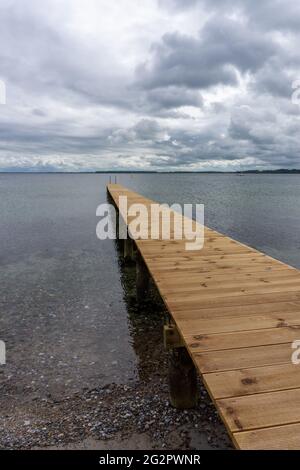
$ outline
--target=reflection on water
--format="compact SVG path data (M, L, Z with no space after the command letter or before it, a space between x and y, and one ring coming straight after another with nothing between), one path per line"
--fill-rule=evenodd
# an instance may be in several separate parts
M137 375L144 379L152 372L151 359L155 353L155 332L162 321L161 306L153 299L146 302L141 312L135 301L135 269L131 266L124 266L116 253L115 243L111 241L100 242L96 237L96 208L102 202L106 202L105 184L110 180L107 175L0 175L0 314L0 339L7 342L7 366L0 370L0 382L6 394L13 398L38 396L42 393L54 395L67 394L111 382L124 382L135 379ZM206 224L300 268L299 230L300 226L300 175L248 175L241 178L234 175L137 175L118 175L118 182L161 202L205 203Z

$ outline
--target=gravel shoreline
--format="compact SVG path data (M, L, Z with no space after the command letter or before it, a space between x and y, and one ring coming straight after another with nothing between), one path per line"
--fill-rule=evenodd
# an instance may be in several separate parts
M197 432L207 443L209 448L231 448L230 444L223 426L220 422L214 407L209 401L205 391L201 389L201 397L199 405L196 409L185 411L178 411L169 406L167 384L162 380L156 380L155 383L141 383L131 386L110 385L101 389L88 390L81 396L68 397L58 402L47 400L13 414L9 414L0 420L1 425L0 440L2 448L11 449L26 449L51 446L61 446L78 443L90 438L96 441L109 441L117 438L125 443L133 434L146 434L152 448L179 448L186 449L191 448L191 434L197 442Z

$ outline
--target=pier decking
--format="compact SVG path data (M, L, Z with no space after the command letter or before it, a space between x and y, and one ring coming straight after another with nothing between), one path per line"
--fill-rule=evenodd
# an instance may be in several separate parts
M192 359L213 401L221 416L236 447L242 449L300 449L300 365L292 365L292 341L300 339L300 271L206 227L204 248L199 251L185 251L186 240L135 240L136 245ZM128 204L143 203L148 207L154 202L119 185L110 184L107 189L117 207L119 196L127 196Z

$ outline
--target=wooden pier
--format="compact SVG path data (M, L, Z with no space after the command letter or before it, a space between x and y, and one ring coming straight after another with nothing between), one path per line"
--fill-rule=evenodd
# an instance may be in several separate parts
M157 287L171 318L170 324L166 326L165 335L167 346L174 349L174 357L170 380L175 388L178 379L178 390L173 391L173 405L184 406L186 393L186 406L191 406L195 400L195 375L192 367L199 373L236 447L240 449L300 449L300 365L292 364L292 343L300 338L300 274L298 270L217 232L205 227L205 244L201 251L185 251L186 240L136 240L139 291L141 295L145 295L149 275ZM117 184L109 184L107 190L118 209L119 196L128 196L128 205L141 203L149 207L154 202ZM181 371L176 378L176 366ZM175 377L172 383L172 373Z

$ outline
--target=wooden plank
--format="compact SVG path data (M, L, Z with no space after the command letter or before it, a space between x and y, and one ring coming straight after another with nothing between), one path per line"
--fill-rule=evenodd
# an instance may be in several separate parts
M296 423L300 422L300 388L295 389L279 391L217 400L217 404L222 416L229 425L231 432L271 427L281 425Z
M184 319L179 318L174 314L174 318L178 327L182 332L188 341L195 342L199 335L210 335L218 333L226 333L242 331L247 331L271 328L277 328L283 326L300 326L300 310L298 307L298 311L291 313L271 313L263 315L254 315L249 317L246 313L242 316L224 317L220 316L216 318L197 318L193 320L188 318Z
M237 274L241 272L258 272L265 268L270 271L275 269L276 266L272 265L264 260L250 263L237 261L235 266L234 260L230 260L230 262L225 262L218 260L208 262L204 258L202 263L195 262L186 263L175 262L164 265L157 266L157 264L149 262L146 258L144 258L151 270L157 275L177 272L183 274L196 272L201 273L209 273L213 275L216 272L220 274L227 274L229 277L231 273Z
M176 295L180 293L193 293L197 292L202 293L203 291L206 295L209 293L214 293L215 291L222 292L228 292L231 290L235 292L244 288L251 289L256 287L261 288L262 286L267 287L281 287L295 285L300 287L300 276L282 276L281 278L265 279L262 277L258 279L250 280L241 279L240 282L230 280L221 282L222 283L207 281L190 281L187 279L181 279L176 282L178 283L170 283L169 281L165 281L156 280L157 284L163 286L165 294L176 292Z
M200 266L203 261L212 262L218 260L229 260L229 256L232 262L239 261L239 259L243 262L247 261L247 258L252 259L252 262L261 262L266 260L262 254L261 256L251 253L250 251L243 249L221 249L219 250L211 248L203 249L196 252L191 256L187 250L185 254L183 250L177 253L166 255L162 257L158 249L156 253L149 254L143 251L143 256L150 263L155 263L155 267L163 267L168 266L172 267L175 262L177 266L179 266L184 263L188 262L194 265L198 262ZM227 258L223 257L227 256Z
M194 285L205 282L208 287L214 285L220 286L229 285L233 283L248 282L253 282L253 280L259 281L261 280L266 282L268 281L285 279L290 278L296 278L300 279L300 275L298 271L279 268L276 270L261 272L244 272L230 275L222 273L203 273L192 273L189 275L190 281L190 285ZM164 282L168 286L180 286L187 278L187 273L182 273L177 271L176 273L170 273L162 275L160 274L156 275L157 282Z
M207 387L215 399L228 398L238 396L252 395L258 393L291 389L300 388L300 367L290 363L280 365L276 365L261 367L257 367L232 371L204 374L203 379Z
M227 243L223 241L214 241L210 243L204 243L203 247L199 250L188 251L186 252L187 256L190 252L192 258L196 255L200 256L207 251L215 251L221 254L227 253L249 253L250 255L259 254L250 248L237 244ZM181 255L185 249L186 239L184 239L181 244L173 245L168 246L161 243L157 244L152 244L148 243L143 245L143 250L144 254L150 258L154 258L159 256L159 254L164 254L165 257L176 258L177 255ZM265 256L263 254L259 253L261 256Z
M226 288L216 288L208 289L203 286L190 291L188 287L182 291L177 291L175 288L168 290L164 288L164 297L166 300L170 299L174 302L181 302L186 300L191 301L197 301L201 302L202 300L228 297L241 296L245 296L253 294L259 294L293 292L300 294L300 281L289 280L289 282L282 284L265 284L262 286L242 286L238 285L234 287Z
M181 327L181 331L187 346L192 353L196 353L206 351L214 351L262 346L292 342L295 340L300 339L300 329L299 325L280 327L268 329L258 329L262 327L256 318L257 329L253 331L243 331L226 333L210 334L186 334L184 326Z
M228 296L205 298L198 299L193 298L177 299L163 297L166 304L172 312L187 310L193 310L203 308L228 307L263 304L268 303L300 301L300 294L297 290L293 291L277 292L243 295L227 297Z
M214 372L232 370L238 370L244 368L258 367L263 366L287 363L291 363L291 354L292 356L291 342L283 344L234 349L223 351L216 351L201 353L194 353L192 356L196 365L202 373Z
M262 265L258 265L256 269L247 270L247 267L237 270L233 269L229 272L223 269L216 269L206 272L202 269L197 268L193 268L182 270L176 268L168 271L155 270L156 279L160 281L167 280L170 282L177 282L177 279L184 279L188 276L192 279L200 279L205 282L207 280L215 280L217 283L223 280L239 280L239 278L257 278L261 276L269 276L274 275L279 277L284 274L289 274L293 275L293 270L287 270L279 265L270 267Z
M220 275L229 276L232 274L259 272L269 272L282 269L281 265L273 264L266 261L253 264L244 263L237 265L231 260L230 262L217 261L213 263L187 263L180 265L173 264L173 265L158 266L148 263L149 267L155 271L155 275L160 278L167 277L169 275L174 277L176 274L192 276L196 273L199 273L209 275Z
M282 322L285 321L284 315L296 312L300 312L300 301L276 301L275 297L274 302L258 303L260 302L247 304L227 306L221 306L206 308L204 308L200 305L194 306L196 307L183 310L177 309L174 312L174 316L178 319L189 322L193 320L209 319L214 320L220 318L225 319L223 318L246 317L250 318L254 315L276 314L274 318L278 318L278 321Z
M276 450L280 449L285 450L299 450L300 446L300 423L295 423L297 424L285 425L257 430L234 433L233 437L237 447L246 450Z
M147 254L143 249L143 255L146 260L157 268L166 267L171 267L174 265L178 267L190 265L191 266L200 266L204 263L208 263L213 264L219 261L226 262L237 263L237 265L241 264L270 263L269 259L265 255L252 252L248 250L232 250L218 252L212 249L195 251L193 252L183 250L179 253L173 255L175 256L170 255L162 257L159 253L151 254ZM139 246L139 241L136 242Z

